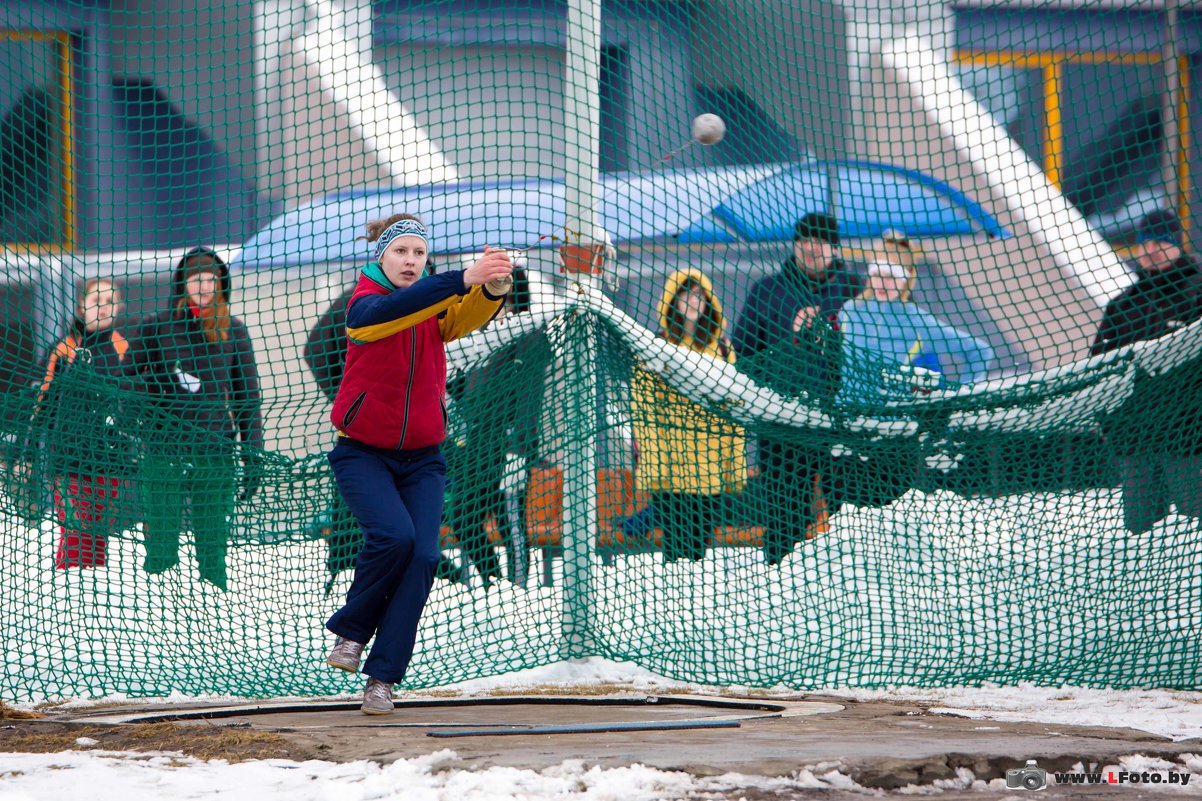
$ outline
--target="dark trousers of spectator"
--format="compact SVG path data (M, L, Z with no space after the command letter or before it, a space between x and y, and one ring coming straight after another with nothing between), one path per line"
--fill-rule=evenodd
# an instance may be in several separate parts
M503 450L487 447L481 448L469 438L467 446L459 449L454 453L453 464L447 465L451 483L451 526L463 554L478 570L487 588L493 579L502 577L501 564L497 549L489 540L488 521L494 520L505 541L509 540L510 522L506 514L504 497L500 488L505 466L505 454Z
M326 626L335 635L363 644L376 638L362 672L381 681L395 683L403 678L413 654L419 621L430 591L439 557L439 532L446 478L446 462L436 447L411 451L388 451L344 440L328 456L341 495L363 529L364 543L355 563L355 575L344 606L328 619Z
M120 481L116 478L98 475L70 474L56 482L54 496L55 511L60 527L60 537L55 558L55 569L65 569L71 567L104 567L107 559L107 537L116 527L114 508L119 499Z
M724 524L727 510L724 497L720 495L677 493L653 493L650 501L662 534L662 550L666 563L680 559L703 560L712 541L715 526Z
M1157 522L1168 514L1170 503L1176 504L1178 514L1202 518L1202 456L1171 456L1147 454L1140 454L1121 458L1120 463L1125 526L1132 533L1139 534L1150 530Z
M142 461L140 471L145 520L145 551L144 568L149 574L161 573L179 564L179 550L184 508L188 506L200 577L223 590L227 587L226 559L229 533L228 520L236 504L236 466L232 449L202 446L171 453L148 452Z
M828 447L798 445L760 438L758 444L761 490L758 494L760 502L765 508L758 510L764 529L763 552L767 564L777 564L792 551L795 545L807 538L807 528L817 520L817 510L814 502L815 474L821 477L820 487L826 500L828 514L833 516L838 509L839 503L835 496L831 455Z

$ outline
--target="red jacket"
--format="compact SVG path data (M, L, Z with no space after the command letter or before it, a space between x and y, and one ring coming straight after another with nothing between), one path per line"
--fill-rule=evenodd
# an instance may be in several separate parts
M347 308L348 346L344 374L335 399L330 419L342 435L379 448L412 450L442 443L446 432L446 359L444 343L465 335L486 323L496 312L504 297L493 297L480 286L465 288L462 270L424 277L406 289L398 289L389 281L377 262L365 266Z

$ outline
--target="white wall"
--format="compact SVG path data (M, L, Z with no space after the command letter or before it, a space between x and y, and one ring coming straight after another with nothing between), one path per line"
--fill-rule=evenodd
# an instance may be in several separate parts
M328 450L333 441L334 430L328 419L330 405L317 384L303 356L309 331L329 306L354 280L356 268L340 265L317 265L307 268L292 268L285 271L234 271L233 312L245 322L253 338L263 397L263 414L267 437L266 448L296 458Z
M531 45L446 47L399 44L375 47L374 54L389 89L411 109L420 127L455 164L462 178L483 179L562 176L564 171L563 84L564 55L561 48Z

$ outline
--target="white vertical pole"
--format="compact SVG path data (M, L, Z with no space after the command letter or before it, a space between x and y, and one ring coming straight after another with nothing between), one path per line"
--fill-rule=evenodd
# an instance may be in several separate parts
M570 659L591 653L591 577L592 545L597 533L596 461L598 432L598 341L595 320L585 315L568 328L566 368L569 387L565 420L572 435L564 466L563 585L563 656ZM567 0L564 95L565 168L565 243L586 246L603 244L604 238L596 220L596 196L599 174L599 129L601 29L601 0ZM592 275L583 272L575 277L587 290L596 283Z
M603 236L597 229L595 194L599 173L600 61L601 49L601 0L569 0L567 9L564 86L564 114L566 201L566 228L580 233L579 244L601 243Z
M303 29L306 17L304 0L259 0L254 4L253 19L254 43L254 77L257 175L257 189L275 200L283 199L285 193L282 173L278 169L284 153L279 126L280 98L280 43L290 39Z

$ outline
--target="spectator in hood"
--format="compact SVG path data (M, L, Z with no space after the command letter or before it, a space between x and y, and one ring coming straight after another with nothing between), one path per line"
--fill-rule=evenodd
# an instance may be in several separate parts
M144 321L130 337L131 365L152 393L152 418L141 423L145 445L141 474L145 522L145 571L156 575L178 565L183 510L188 507L200 578L223 590L227 587L226 557L230 517L239 499L249 503L259 486L264 438L259 380L251 337L245 324L230 313L231 285L228 268L213 249L198 246L182 256L172 276L170 307Z
M656 374L636 369L632 376L632 417L640 454L635 476L636 489L647 492L661 527L664 561L704 559L716 526L723 524L730 494L741 493L747 477L744 430L684 397ZM660 321L659 336L673 345L717 361L734 362L734 356L724 335L725 318L709 277L696 268L676 271L667 278L658 308Z

